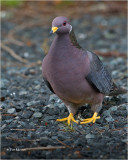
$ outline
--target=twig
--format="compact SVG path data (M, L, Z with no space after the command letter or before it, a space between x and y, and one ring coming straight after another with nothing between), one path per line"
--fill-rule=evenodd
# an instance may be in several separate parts
M39 150L52 150L61 149L65 149L67 147L63 146L48 146L46 147L40 147L28 148L24 148L20 150L22 151L26 151Z
M17 129L12 129L10 130L19 131L35 131L35 129L29 129L23 128L25 129L21 129L15 128Z
M11 43L15 44L19 46L24 46L24 43L18 40L12 38L10 39L4 40L3 39L2 44L6 44Z
M15 141L26 141L31 142L40 141L40 139L31 139L33 140L25 139L19 139L11 137L6 137L6 139L9 139Z
M0 45L2 49L3 49L8 52L11 56L23 63L27 63L28 61L22 58L15 53L12 49L5 45L1 43Z
M99 51L95 51L93 52L100 56L107 57L111 57L112 56L117 57L121 57L126 58L127 56L127 54L123 53L121 53L114 51L103 53Z
M128 128L128 127L124 127L122 128L117 128L110 130L113 131L117 131L125 129L123 128Z
M16 114L2 114L2 116L16 116Z
M58 142L62 144L68 148L72 149L73 148L68 145L64 143L58 139L56 139Z
M39 65L43 64L42 63L42 62L43 61L39 60L36 62L31 63L24 65L27 67L33 67Z
M35 21L33 22L28 23L28 21L26 24L26 22L21 25L16 26L15 28L8 33L8 40L9 38L8 42L3 42L5 43L4 44L11 42L9 43L13 43L19 46L23 46L24 44L24 43L20 41L15 39L14 36L15 33L19 31L25 29L23 28L28 28L36 26L42 26L43 25L42 22L38 21L40 22Z

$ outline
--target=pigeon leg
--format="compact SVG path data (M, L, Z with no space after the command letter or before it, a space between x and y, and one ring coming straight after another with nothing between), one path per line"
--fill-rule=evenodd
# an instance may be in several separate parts
M68 121L68 125L72 124L71 123L71 121L72 121L78 124L78 122L74 119L73 114L74 113L70 113L68 117L62 119L58 119L55 121L66 121L67 120Z
M96 119L100 119L100 116L97 116L98 114L96 111L93 116L90 118L82 120L83 121L79 123L82 124L84 124L92 122L95 123Z

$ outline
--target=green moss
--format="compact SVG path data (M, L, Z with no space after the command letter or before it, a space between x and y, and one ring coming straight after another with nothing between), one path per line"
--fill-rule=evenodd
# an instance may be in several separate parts
M56 5L56 8L60 9L58 8L63 8L65 6L69 6L73 4L73 1L62 1Z
M22 4L24 2L21 0L0 0L1 4L1 5L9 7L16 7Z
M65 122L63 122L65 126L64 128L65 132L74 132L75 130L73 127L73 123L72 121L69 127L66 120Z

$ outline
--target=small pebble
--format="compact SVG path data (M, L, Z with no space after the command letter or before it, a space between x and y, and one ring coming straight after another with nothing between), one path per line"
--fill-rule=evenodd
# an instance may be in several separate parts
M19 94L20 96L28 94L28 92L26 91L20 91Z
M47 146L49 142L49 138L47 137L42 137L40 141L40 145L43 146Z
M115 120L110 116L108 117L107 117L104 119L108 122L113 122Z
M117 106L113 106L109 108L109 111L112 112L117 110Z
M32 116L33 112L31 111L24 111L22 115L23 118L28 119Z
M94 135L89 133L88 135L87 133L86 137L85 135L86 139L96 138L95 137Z
M16 112L16 109L15 108L11 108L7 110L7 113L11 114Z
M40 104L41 101L30 101L32 102L28 102L27 105L28 107L34 105Z
M1 128L2 129L4 129L7 125L8 124L4 124Z
M49 100L49 102L53 102L57 100L58 99L56 95L55 94L51 94L53 95L50 95Z
M34 88L37 90L39 90L41 86L40 85L36 85Z
M41 118L42 117L42 113L38 112L37 112L33 114L33 117L36 118Z

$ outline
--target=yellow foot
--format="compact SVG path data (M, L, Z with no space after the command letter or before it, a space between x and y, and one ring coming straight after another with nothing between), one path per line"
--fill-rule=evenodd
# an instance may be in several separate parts
M84 124L92 122L95 123L96 119L100 119L100 116L97 116L98 114L96 111L93 116L91 117L93 118L90 118L82 120L83 121L79 123L82 124Z
M71 123L71 121L72 121L78 124L78 122L74 119L73 114L74 113L69 113L71 114L67 117L62 119L58 119L55 121L66 121L67 120L68 121L68 125L72 124Z

